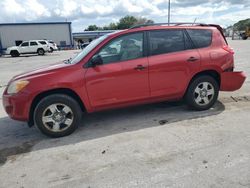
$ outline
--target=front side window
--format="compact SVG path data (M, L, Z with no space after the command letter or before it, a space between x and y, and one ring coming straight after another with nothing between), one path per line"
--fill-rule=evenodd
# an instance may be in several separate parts
M135 34L130 34L119 37L115 39L110 42L100 50L98 54L94 55L96 56L100 56L102 60L103 64L108 64L108 63L124 61L135 59L143 57L143 33L133 33Z
M195 45L196 48L201 48L210 46L212 39L212 32L211 30L199 29L187 29L187 31L191 39Z
M102 36L94 40L86 47L78 54L74 57L73 56L72 60L68 61L68 63L73 64L75 64L79 62L85 57L93 50L110 35L112 34L108 34L103 36Z
M181 51L185 50L184 34L182 30L159 30L155 31L151 31L149 32L150 36L150 54L152 55L156 55L168 53Z
M29 43L28 42L24 42L20 45L23 47L29 46Z

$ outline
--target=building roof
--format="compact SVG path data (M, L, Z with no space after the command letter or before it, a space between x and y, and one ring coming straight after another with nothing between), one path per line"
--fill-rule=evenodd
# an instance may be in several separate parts
M26 22L24 23L0 23L0 26L9 26L14 25L12 26L19 25L45 25L52 24L50 25L55 24L71 24L71 22Z
M116 32L119 30L98 30L94 31L90 31L78 32L72 33L73 37L74 38L88 37L86 38L90 37L89 38L93 37L97 37L110 33Z

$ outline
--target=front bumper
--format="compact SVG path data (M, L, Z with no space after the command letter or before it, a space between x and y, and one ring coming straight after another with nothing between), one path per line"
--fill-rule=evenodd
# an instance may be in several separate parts
M233 91L237 90L241 88L246 78L246 77L245 73L241 71L242 72L225 72L221 73L221 81L220 90L223 91Z
M20 93L14 95L10 95L5 91L2 99L3 105L6 112L9 116L10 118L21 121L28 121L29 117L29 112L30 102L29 98L30 98L27 94L23 93L20 92Z

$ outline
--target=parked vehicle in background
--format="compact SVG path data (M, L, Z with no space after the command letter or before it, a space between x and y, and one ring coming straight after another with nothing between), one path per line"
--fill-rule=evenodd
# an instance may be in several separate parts
M53 53L51 52L56 51L58 50L57 44L53 41L51 40L46 40L48 41L49 48L49 52Z
M241 32L240 35L244 41L245 40L249 37L250 37L250 27L246 27L245 31Z
M50 49L49 46L49 42L46 40L38 40L38 42L44 46L47 50L48 53Z
M36 125L45 134L52 137L59 137L69 135L76 129L82 118L82 112L92 112L154 102L177 100L184 98L189 107L195 110L206 110L212 107L217 100L219 91L233 91L239 89L247 78L243 72L234 72L234 52L229 46L222 32L222 28L218 25L196 24L189 25L179 24L171 26L164 24L145 25L106 35L94 40L75 57L69 61L17 76L10 81L3 94L3 105L8 115L14 119L28 122L29 126Z
M26 41L22 42L19 46L14 46L7 48L7 50L5 52L6 55L11 55L13 57L17 57L22 54L33 54L37 53L39 55L44 55L46 51L47 53L48 51L48 44L43 40L29 40L31 41Z
M86 42L82 44L81 45L81 49L83 49L89 45L90 43L91 42Z

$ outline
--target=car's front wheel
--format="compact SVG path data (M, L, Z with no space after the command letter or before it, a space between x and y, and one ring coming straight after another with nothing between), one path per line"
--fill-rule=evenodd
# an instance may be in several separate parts
M67 95L61 94L54 94L46 97L41 100L36 107L34 113L34 121L37 126L40 130L43 133L48 136L53 137L59 137L66 136L74 132L80 122L82 113L81 109L78 103L71 97Z
M219 91L219 87L218 83L214 78L210 76L205 75L203 76L198 77L192 81L186 93L185 99L189 107L190 107L195 110L206 110L210 108L214 105L217 100Z
M18 57L20 55L18 51L16 50L14 50L10 52L10 55L13 57Z

